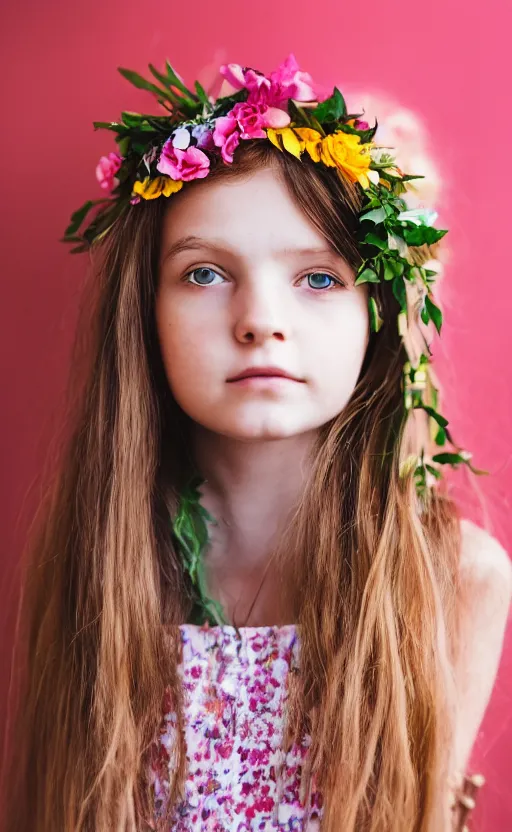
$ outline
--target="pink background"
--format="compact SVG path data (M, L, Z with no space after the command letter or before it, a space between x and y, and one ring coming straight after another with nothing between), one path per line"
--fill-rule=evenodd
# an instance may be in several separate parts
M338 0L297 4L272 0L174 3L147 0L143 3L53 0L3 3L0 24L2 107L1 238L2 242L1 373L4 396L1 434L3 479L1 496L2 650L7 659L10 647L17 576L16 566L34 499L31 488L42 462L60 404L86 257L70 256L59 240L72 212L87 199L101 196L93 174L98 157L116 148L109 133L92 129L92 120L116 120L122 109L150 110L154 99L130 86L115 70L120 65L146 74L149 61L159 67L167 57L189 84L197 77L208 85L220 63L234 61L270 72L291 52L318 83L391 95L399 104L419 113L430 135L432 151L447 179L437 227L450 229L451 258L443 285L446 319L442 339L434 343L436 368L445 390L444 410L459 444L473 451L475 464L494 475L480 480L497 538L512 553L511 487L512 393L510 300L510 195L509 167L510 7L502 0L489 0L484 4L450 0L343 3ZM512 798L509 787L512 740L511 712L512 636L510 626L497 680L470 766L487 777L472 828L483 830L512 829ZM483 517L460 472L451 477L466 515L483 525ZM0 711L4 714L7 672L2 661Z

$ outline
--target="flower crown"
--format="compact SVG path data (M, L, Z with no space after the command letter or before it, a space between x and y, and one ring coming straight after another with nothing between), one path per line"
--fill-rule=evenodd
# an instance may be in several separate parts
M213 159L235 165L234 153L242 140L268 139L280 150L301 159L305 153L316 163L322 164L359 187L364 197L359 217L358 247L363 260L354 283L387 283L399 305L398 326L408 357L402 373L405 410L422 409L428 414L431 439L443 450L430 457L424 448L419 456L411 455L401 464L400 475L406 478L413 470L417 493L424 500L442 475L441 466L465 464L476 474L487 474L471 466L471 454L456 446L448 430L448 422L437 410L438 394L430 370L430 351L427 341L418 359L408 345L408 287L419 292L422 323L432 322L440 335L443 316L431 293L438 272L416 264L410 247L432 246L448 232L434 228L437 212L424 208L409 209L401 195L407 191L407 181L424 177L403 174L389 150L372 142L379 123L372 127L357 114L349 114L342 93L335 87L331 95L320 101L310 74L300 70L292 54L268 77L258 71L235 64L223 65L219 71L235 92L213 100L196 80L193 91L189 90L167 60L164 74L149 65L157 84L128 69L118 70L132 84L153 93L166 114L154 115L122 112L120 122L93 122L94 128L113 131L119 150L101 158L95 172L100 185L111 196L87 202L73 214L62 241L76 244L71 253L83 252L103 239L120 215L142 201L178 193L186 182L207 177ZM369 296L370 328L377 333L384 324L376 298ZM96 214L80 235L79 230L92 208Z

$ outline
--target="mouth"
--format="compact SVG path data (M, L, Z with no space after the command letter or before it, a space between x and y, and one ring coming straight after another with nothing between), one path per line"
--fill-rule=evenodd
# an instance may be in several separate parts
M287 380L301 383L303 380L284 370L278 367L251 367L228 379L227 378L228 383L258 379L263 380Z

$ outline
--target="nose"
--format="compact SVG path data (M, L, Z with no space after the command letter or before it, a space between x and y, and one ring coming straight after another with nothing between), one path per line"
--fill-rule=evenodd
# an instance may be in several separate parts
M252 285L239 288L236 300L234 334L238 342L245 343L262 344L268 339L283 341L289 337L290 331L289 327L290 299L286 302L283 287L279 287L277 280L263 279L256 281Z

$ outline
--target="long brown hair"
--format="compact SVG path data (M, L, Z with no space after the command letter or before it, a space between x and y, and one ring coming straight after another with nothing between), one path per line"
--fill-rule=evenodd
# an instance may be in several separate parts
M170 522L178 494L191 470L187 440L190 423L173 398L163 369L154 320L162 221L167 202L165 197L138 205L119 220L93 256L73 355L61 453L51 472L26 548L12 691L16 714L9 736L5 832L146 830L154 816L153 796L145 773L161 720L163 691L167 688L182 725L178 625L186 621L192 600L179 556L173 547ZM308 730L312 736L306 783L314 782L324 796L323 830L432 832L446 827L445 789L449 770L454 698L451 669L457 652L459 527L457 508L440 486L426 509L419 508L412 476L400 480L399 467L408 453L418 452L426 434L417 420L404 417L401 382L405 353L396 325L397 302L385 286L370 285L386 323L378 334L372 333L358 382L346 409L320 430L306 487L283 546L278 541L274 554L293 602L301 646L300 672L290 682L287 744ZM273 165L308 218L355 269L361 261L355 240L361 199L358 189L335 172L282 153L265 141L243 142L232 166L216 165L209 177L244 177L263 165ZM154 828L166 828L187 771L182 737L166 815Z

